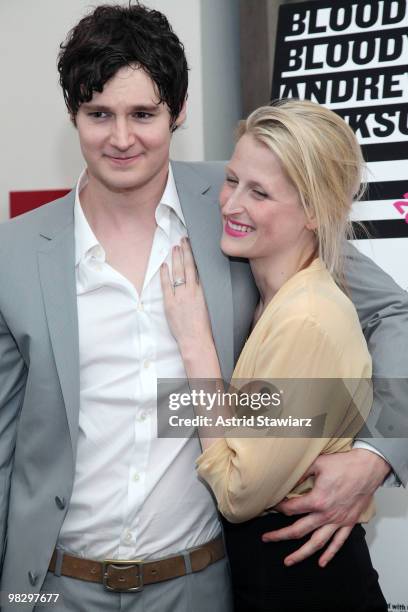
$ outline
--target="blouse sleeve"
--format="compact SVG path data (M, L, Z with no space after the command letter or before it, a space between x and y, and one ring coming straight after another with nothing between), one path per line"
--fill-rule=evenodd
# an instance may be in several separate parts
M324 427L320 437L254 437L226 438L217 441L202 454L197 461L198 473L211 487L217 499L220 512L231 522L241 522L261 514L264 510L277 504L293 489L313 461L324 451L329 452L331 440L344 436L353 437L361 427L363 418L368 414L372 400L370 383L357 377L367 376L367 362L362 359L364 352L357 355L346 347L340 348L334 345L326 331L315 320L293 317L269 329L263 341L256 349L254 378L271 381L278 378L287 379L281 417L292 415L313 419L324 419ZM353 370L354 386L342 378L346 371L348 376ZM350 360L355 361L355 367L350 367Z

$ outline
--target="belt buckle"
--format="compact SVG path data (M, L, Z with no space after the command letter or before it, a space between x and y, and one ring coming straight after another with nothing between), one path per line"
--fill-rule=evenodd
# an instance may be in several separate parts
M142 571L143 561L139 559L133 560L127 560L105 559L102 563L102 582L105 589L114 592L138 592L143 590L143 573ZM111 576L109 576L109 568L110 566L116 569L124 569L137 568L137 572L136 576L138 585L122 589L117 587L111 586L109 583ZM116 579L120 582L120 578Z

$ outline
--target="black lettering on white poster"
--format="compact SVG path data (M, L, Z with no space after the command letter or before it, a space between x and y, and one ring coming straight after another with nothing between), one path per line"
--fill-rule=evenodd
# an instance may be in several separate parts
M354 219L368 222L372 238L408 238L408 0L316 0L280 6L272 90L272 99L287 97L313 100L332 109L348 122L357 135L367 161L369 190L364 202L355 204L353 211Z

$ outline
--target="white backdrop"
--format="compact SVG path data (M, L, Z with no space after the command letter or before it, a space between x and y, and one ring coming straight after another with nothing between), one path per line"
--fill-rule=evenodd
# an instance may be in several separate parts
M0 0L0 73L2 78L0 104L1 145L0 152L0 222L8 218L8 192L16 190L64 189L73 186L82 167L82 161L75 130L69 122L58 81L56 62L59 45L71 27L94 5L116 2L113 0ZM241 111L240 98L238 3L234 0L207 0L203 3L198 0L144 0L145 5L163 11L184 44L190 69L189 80L188 116L185 125L173 136L172 157L180 160L226 159L230 154L233 140L232 133Z

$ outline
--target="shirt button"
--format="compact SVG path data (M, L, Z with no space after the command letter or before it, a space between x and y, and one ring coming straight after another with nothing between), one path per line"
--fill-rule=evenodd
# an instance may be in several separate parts
M143 302L139 302L137 309L138 311L142 312L144 311L144 307Z
M128 543L129 542L132 540L132 534L129 530L126 534L125 539Z
M151 363L150 360L146 359L144 362L144 368L146 368L146 369L150 367Z
M133 479L136 483L137 482L140 480L140 475L137 473L135 473L133 477Z

